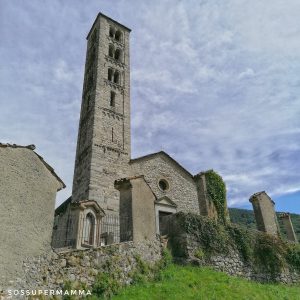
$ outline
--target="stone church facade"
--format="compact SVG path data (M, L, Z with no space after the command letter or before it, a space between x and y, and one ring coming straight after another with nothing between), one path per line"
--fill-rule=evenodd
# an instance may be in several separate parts
M106 16L99 13L87 37L87 49L81 108L73 183L72 196L56 209L55 223L53 237L53 247L71 246L77 248L100 245L101 235L105 234L101 228L101 219L105 216L128 217L128 210L120 208L120 186L116 187L114 182L123 179L130 179L142 176L143 182L138 184L146 184L150 189L153 195L152 209L144 215L154 214L151 222L155 222L152 234L160 233L159 224L165 215L181 211L205 215L214 214L214 209L209 206L205 189L205 182L200 174L194 176L166 153L162 151L131 160L130 121L130 57L129 53L130 29ZM138 203L142 206L144 196L140 195L141 200L125 202L133 212L132 203Z

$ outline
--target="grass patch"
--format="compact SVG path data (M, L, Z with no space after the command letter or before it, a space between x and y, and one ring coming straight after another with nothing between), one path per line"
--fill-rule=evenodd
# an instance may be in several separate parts
M288 286L281 284L262 284L240 278L229 276L221 272L214 271L209 268L202 268L190 266L180 266L171 264L160 272L160 281L146 282L131 286L122 290L120 294L111 298L115 300L133 300L137 299L144 300L193 299L201 299L205 300L216 299L229 300L233 299L262 300L266 299L270 300L274 299L291 300L295 299L299 300L300 290L300 286Z

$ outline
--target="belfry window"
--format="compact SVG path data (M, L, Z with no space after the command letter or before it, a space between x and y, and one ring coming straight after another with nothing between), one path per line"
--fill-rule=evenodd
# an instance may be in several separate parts
M113 81L114 83L119 84L120 80L120 75L118 71L115 71Z
M109 45L109 56L113 58L114 56L114 46L113 45Z
M113 80L113 71L110 67L108 70L108 80L111 81Z
M117 61L121 61L121 50L120 49L116 49L115 52L114 57Z
M119 71L115 70L111 68L108 68L108 75L107 79L112 82L116 84L120 84L121 79L120 76L121 76Z
M119 42L122 42L122 39L123 35L121 31L120 30L116 30L114 27L110 26L109 31L109 37L113 38L114 39Z
M113 38L114 38L115 34L115 29L112 27L110 27L109 32L109 36Z
M111 91L110 94L110 105L111 107L115 107L115 96L116 96L115 92Z
M121 41L122 38L122 34L120 30L117 30L115 34L115 40L117 41Z

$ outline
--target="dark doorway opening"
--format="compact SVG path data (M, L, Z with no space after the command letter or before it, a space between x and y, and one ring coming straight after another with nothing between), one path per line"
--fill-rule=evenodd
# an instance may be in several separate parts
M169 212L159 211L159 229L160 235L164 235L168 234L169 230L168 225L168 220L167 216L171 215L173 213Z

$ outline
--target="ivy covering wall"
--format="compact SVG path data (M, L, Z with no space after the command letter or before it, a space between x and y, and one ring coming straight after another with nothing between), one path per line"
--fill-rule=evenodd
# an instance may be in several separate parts
M229 221L229 216L227 208L226 191L226 187L225 183L220 175L218 174L213 170L210 170L205 172L206 185L209 202L210 200L214 205L216 209L218 216L218 220L225 224Z
M295 271L300 275L300 245L287 242L278 237L254 230L250 230L241 226L229 224L223 224L207 217L191 214L187 214L180 212L173 216L174 232L170 234L170 243L174 256L181 257L189 257L192 250L193 254L191 255L197 257L208 265L212 256L229 256L233 251L238 254L239 259L252 268L253 272L269 274L271 278L274 278L284 270L287 269ZM193 240L193 244L184 243L180 241L180 237L189 236L188 241ZM198 245L195 249L195 244Z

